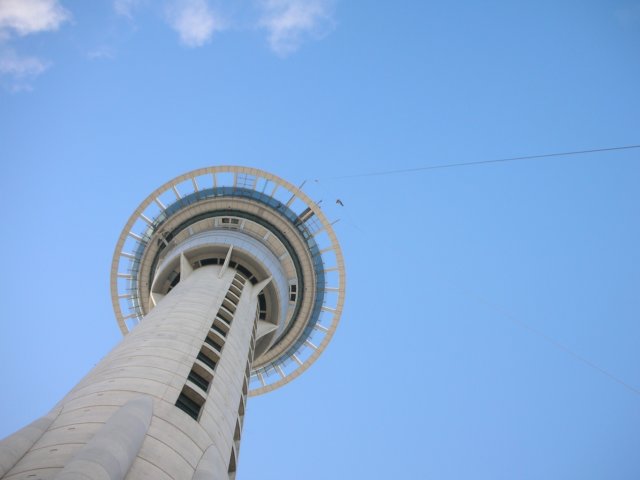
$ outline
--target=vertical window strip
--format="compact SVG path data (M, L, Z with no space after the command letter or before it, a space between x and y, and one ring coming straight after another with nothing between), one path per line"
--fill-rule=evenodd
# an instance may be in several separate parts
M224 346L226 336L229 330L246 281L237 271L210 328L203 341L203 345L196 358L205 365L214 373L219 357L215 360L209 350L220 355ZM208 389L213 378L212 374L204 369L195 361L175 405L197 421L206 400ZM232 461L230 461L229 473L235 475L235 452L232 452ZM255 323L251 340L251 356L255 342L256 325ZM191 383L204 392L204 397L194 391L187 382ZM215 332L219 335L210 335L210 332ZM246 395L243 388L243 402Z

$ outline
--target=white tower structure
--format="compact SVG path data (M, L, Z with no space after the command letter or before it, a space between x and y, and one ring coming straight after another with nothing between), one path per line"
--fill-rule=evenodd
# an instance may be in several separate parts
M117 321L125 337L46 415L0 442L0 478L5 480L234 479L247 396L263 394L283 385L303 373L327 346L337 326L344 301L345 276L342 253L333 230L318 205L298 188L271 174L252 168L223 166L201 169L179 176L156 190L133 212L117 243L111 270L111 294Z

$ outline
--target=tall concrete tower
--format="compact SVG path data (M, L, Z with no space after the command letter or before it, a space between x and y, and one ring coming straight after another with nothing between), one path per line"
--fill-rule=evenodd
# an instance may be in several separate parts
M283 385L303 373L325 349L337 326L344 301L345 277L342 254L334 232L320 208L297 187L269 173L251 168L222 166L202 169L179 176L153 192L133 213L117 242L111 272L111 294L117 321L125 337L48 414L0 442L0 478L7 480L230 479L235 477L247 396L263 394Z

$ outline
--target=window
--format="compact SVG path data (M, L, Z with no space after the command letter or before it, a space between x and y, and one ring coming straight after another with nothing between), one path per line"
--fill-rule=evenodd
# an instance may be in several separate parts
M213 325L212 323L211 329L215 331L224 337L226 336L226 332L225 332L218 326L214 323Z
M182 392L177 399L176 406L182 410L190 416L197 421L201 407L200 405Z
M200 351L197 356L197 359L212 369L212 370L215 369L216 363L215 361L208 356L202 351Z
M238 271L246 277L248 278L253 277L253 275L248 269L243 266L239 264L236 267Z
M223 259L213 258L208 258L206 259L200 260L200 264L201 266L212 265L222 264L223 263Z
M170 273L168 278L170 282L170 285L168 289L167 293L170 291L179 283L180 279L180 273L175 271Z
M218 344L215 340L208 336L205 339L205 343L207 343L209 345L215 349L213 350L221 351L222 347L222 346Z
M229 479L235 479L236 467L236 456L235 447L232 447L231 456L230 456L228 472L229 476Z
M222 305L225 309L231 313L235 313L236 308L236 304L231 301L229 297L226 296L223 300Z
M209 381L208 381L203 377L193 370L191 370L188 376L188 380L189 380L196 385L206 392L208 388L209 384Z
M266 301L264 293L260 293L258 296L259 306L259 308L262 312L262 310L266 310Z

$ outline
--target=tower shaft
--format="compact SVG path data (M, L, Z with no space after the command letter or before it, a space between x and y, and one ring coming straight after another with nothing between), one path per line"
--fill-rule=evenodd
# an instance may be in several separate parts
M319 207L299 188L270 173L247 167L213 166L182 174L153 191L132 214L118 239L112 261L110 289L116 319L125 338L88 373L48 414L0 442L0 480L107 480L234 479L247 396L261 395L280 387L301 375L323 352L337 328L344 301L345 272L341 251L331 225Z
M60 479L101 478L113 480L120 478L141 479L234 478L255 338L257 298L261 284L253 285L234 269L223 266L207 266L191 271L184 267L180 281L110 353L59 402L50 414L17 432L0 443L0 479L53 478Z

